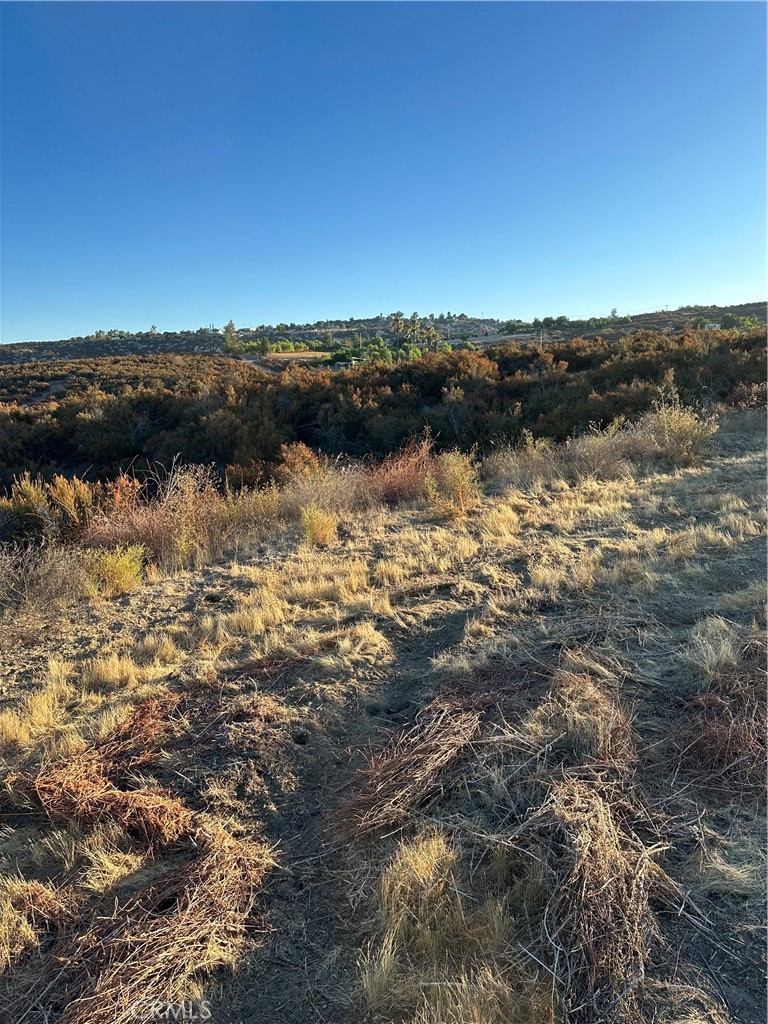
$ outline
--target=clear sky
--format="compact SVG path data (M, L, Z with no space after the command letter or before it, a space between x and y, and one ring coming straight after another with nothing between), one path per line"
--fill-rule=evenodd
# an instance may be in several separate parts
M22 3L2 2L2 341L55 338L113 328L170 330L228 321L249 325L417 311L450 311L504 317L604 315L696 303L729 304L765 296L765 7L762 3Z

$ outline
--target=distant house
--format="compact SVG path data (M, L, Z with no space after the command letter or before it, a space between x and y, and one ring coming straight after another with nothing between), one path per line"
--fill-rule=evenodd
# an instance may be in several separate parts
M704 329L720 330L722 325L718 322L705 322L704 327L706 328Z

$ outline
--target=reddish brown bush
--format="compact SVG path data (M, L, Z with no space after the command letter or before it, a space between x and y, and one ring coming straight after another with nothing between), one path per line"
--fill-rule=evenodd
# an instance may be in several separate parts
M768 403L768 382L750 383L741 383L737 384L726 399L726 403L741 409L764 409Z
M373 467L369 472L370 486L377 498L384 503L392 505L402 501L415 500L424 494L425 484L433 462L433 442L429 435L423 435L419 438L414 438L399 451L387 457L378 465Z

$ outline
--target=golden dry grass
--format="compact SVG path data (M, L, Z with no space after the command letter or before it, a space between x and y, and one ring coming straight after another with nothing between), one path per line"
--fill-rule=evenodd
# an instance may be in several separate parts
M458 846L439 828L428 828L400 845L382 873L377 900L380 941L362 958L362 984L364 996L376 1019L393 1019L434 1024L439 1022L485 1024L503 1020L515 1023L553 1020L551 1001L545 987L537 984L509 960L515 929L503 897L490 897L478 903L467 892L468 881Z
M300 513L300 518L305 538L309 544L320 547L326 547L337 539L337 518L331 513L323 509L317 503L311 503L302 507Z
M428 831L417 800L396 821L405 828L388 862L367 846L355 853L379 873L378 920L361 966L364 1001L375 1021L526 1020L526 972L546 979L550 1001L536 1001L534 1019L647 1021L649 994L660 992L654 964L665 961L666 910L688 921L695 941L715 941L706 919L728 907L730 934L744 936L738 915L760 919L755 897L764 883L765 857L753 832L710 829L695 846L679 832L674 815L743 807L750 822L765 779L765 656L753 623L764 623L765 584L748 576L761 571L764 524L751 474L760 460L753 450L729 456L711 470L705 465L635 477L626 462L610 483L598 485L580 469L563 485L559 453L543 448L504 464L506 491L469 528L485 547L510 561L481 569L492 590L464 626L461 642L434 659L442 678L491 691L501 708L489 711L486 728L470 744L467 771L454 785L450 777L427 807ZM500 893L510 934L506 973L490 941L480 961L496 982L485 1003L474 987L480 975L466 924L473 916L465 905L459 931L465 954L455 962L443 947L439 970L428 952L432 935L453 935L458 890L475 910ZM361 776L358 799L380 809L387 808L388 765L373 758ZM693 458L682 423L671 412L663 445L684 464ZM457 858L486 865L448 894L457 877ZM733 1019L709 995L688 986L715 1020ZM663 996L654 1009L681 1020L678 997ZM429 766L426 751L403 774L416 779ZM648 808L646 786L663 801L663 815ZM392 837L391 814L372 834ZM419 879L435 900L422 909ZM631 441L648 461L640 432ZM382 569L401 583L404 569Z
M68 729L67 707L77 691L70 681L75 669L72 664L50 658L45 683L41 688L27 697L18 709L7 710L0 713L0 741L6 749L30 747L38 738L61 734Z
M245 943L245 920L273 855L262 842L235 839L244 812L283 815L293 841L292 805L316 765L334 813L329 834L322 814L306 858L324 865L328 845L341 866L332 908L324 905L327 875L314 879L321 909L339 916L340 962L358 963L358 972L339 968L345 1011L381 1024L506 1024L510 1022L692 1020L705 1004L712 1020L728 1021L724 1007L692 985L688 962L727 942L749 966L766 865L758 828L765 771L763 516L754 476L761 459L751 441L716 448L701 464L712 424L699 428L673 404L633 431L595 435L558 450L537 444L492 458L482 470L498 493L482 497L470 459L449 467L429 502L357 518L323 541L286 533L275 561L248 558L184 580L198 597L171 622L163 612L97 655L53 663L33 691L0 713L0 741L14 769L6 793L41 823L32 854L3 864L0 898L5 915L0 954L14 968L38 956L37 985L65 965L71 1008L64 1010L57 981L50 1012L71 1024L122 1020L118 992L136 999L155 977L154 994L187 997L214 967L233 967ZM292 488L293 515L315 500L325 516L340 514L325 473ZM393 466L385 486L417 500L436 465ZM347 744L364 745L377 741L348 796ZM378 732L390 683L399 723L387 736ZM152 866L170 881L142 889L132 879ZM196 761L199 737L210 737L217 756L204 765ZM663 986L684 984L693 994L683 1007ZM180 793L186 784L207 811L202 815Z

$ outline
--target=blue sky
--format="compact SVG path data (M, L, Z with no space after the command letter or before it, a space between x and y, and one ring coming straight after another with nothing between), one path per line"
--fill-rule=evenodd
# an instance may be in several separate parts
M234 320L239 326L387 313L457 311L492 316L598 315L708 302L724 304L759 299L765 295L765 6L759 3L3 3L2 22L2 341L64 337L113 327L169 330Z

